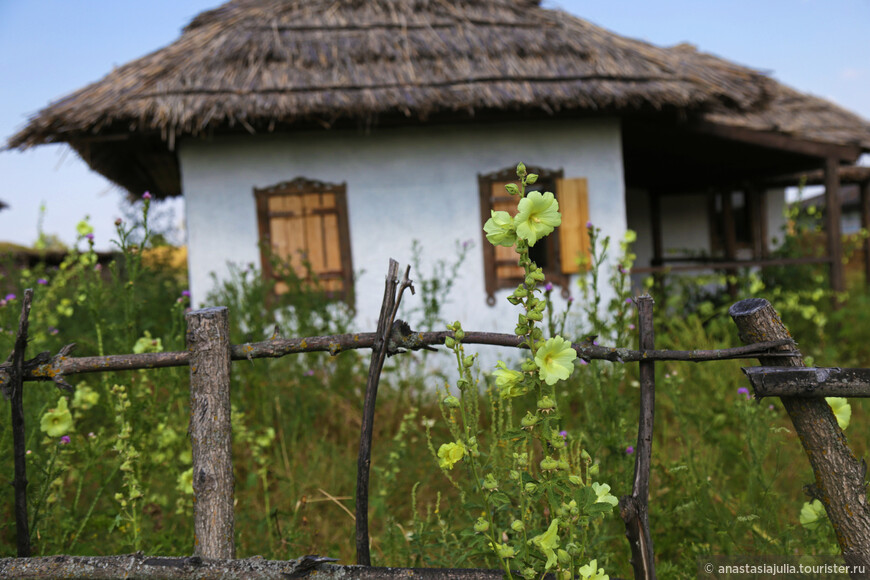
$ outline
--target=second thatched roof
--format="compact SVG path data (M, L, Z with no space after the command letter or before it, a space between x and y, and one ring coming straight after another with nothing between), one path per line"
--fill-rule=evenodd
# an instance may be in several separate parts
M106 77L48 106L30 119L28 126L8 140L11 148L24 148L51 142L69 142L94 168L136 194L156 180L164 182L163 194L178 194L177 166L161 179L148 164L151 159L167 159L178 138L227 131L263 132L287 129L304 123L330 127L347 120L369 122L422 122L439 117L466 118L490 114L578 112L600 114L676 111L728 125L783 132L803 138L870 149L870 123L827 102L787 89L762 73L686 47L664 48L620 36L560 11L543 9L533 0L234 0L195 18L175 43L111 71Z

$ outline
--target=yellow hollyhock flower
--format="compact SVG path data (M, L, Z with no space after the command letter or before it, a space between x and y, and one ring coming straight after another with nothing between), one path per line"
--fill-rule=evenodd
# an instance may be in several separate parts
M554 385L557 381L567 379L573 371L574 367L573 362L577 357L576 352L568 341L558 336L548 340L536 353L535 360L538 367L539 377L549 385Z
M513 246L516 242L517 238L513 219L507 211L491 211L491 218L484 224L484 229L488 241L494 245L499 245L507 247Z
M529 246L533 246L540 239L551 233L555 228L561 224L561 216L558 210L558 204L553 193L547 192L543 194L537 191L532 191L518 203L518 212L515 219L517 236L527 241Z
M826 400L830 406L841 429L844 430L849 426L851 417L851 407L846 398L838 397L828 397Z
M551 523L547 531L531 539L529 542L537 547L547 558L545 566L546 571L557 564L557 555L555 551L559 546L558 529L559 519L555 518Z
M71 431L73 427L73 423L72 416L68 408L67 398L61 397L58 402L57 407L46 412L42 417L40 423L40 429L46 433L49 437L60 437Z
M443 469L452 469L456 463L463 459L467 450L465 446L462 442L453 442L446 444L442 444L438 450L439 466Z

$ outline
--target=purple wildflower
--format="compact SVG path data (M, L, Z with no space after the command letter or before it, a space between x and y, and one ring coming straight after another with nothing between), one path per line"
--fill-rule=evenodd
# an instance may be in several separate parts
M309 369L305 371L304 376L313 376L315 373L316 372L312 369Z
M98 263L94 266L94 271L99 272L102 270L102 265Z
M181 293L183 297L190 297L191 295L190 291L186 289L181 292Z
M633 446L630 445L626 447L625 452L628 456L629 455L633 454L635 450Z
M92 233L88 233L86 236L86 237L89 241L93 241L94 239L94 234Z
M8 302L16 299L16 295L10 293L5 296L4 300Z
M552 292L553 288L553 284L551 282L547 282L545 286L545 291L548 292Z
M142 196L142 199L147 201L148 200L152 199L152 194L151 196L150 192L146 191Z
M568 435L568 432L565 430L563 430L559 432L559 435L565 439L567 439Z
M70 443L71 441L70 437L67 435L65 435L60 438L60 444L65 445Z
M36 282L40 285L47 285L48 283L48 281L47 280L43 278L39 278Z
M49 327L48 330L51 335L56 335L59 333L59 329L58 329L55 327Z
M627 304L631 304L633 301L631 297L629 297L625 299L625 303Z
M632 323L631 322L628 326L629 331L630 330L634 330L636 328L634 324Z
M742 387L737 390L738 394L742 394L745 395L746 399L750 399L752 398L750 394L748 389L746 387Z
M593 227L593 225L591 221L587 221L586 226L587 229L592 229Z

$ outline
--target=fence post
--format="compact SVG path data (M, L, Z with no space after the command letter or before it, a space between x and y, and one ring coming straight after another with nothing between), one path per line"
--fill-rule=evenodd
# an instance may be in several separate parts
M12 358L11 405L11 420L13 439L14 477L12 483L14 490L17 545L17 556L22 557L29 557L31 553L30 532L29 528L27 503L26 446L25 421L23 404L24 364L32 296L32 289L25 289L17 334Z
M653 546L649 523L649 485L654 418L655 394L655 363L651 360L643 360L639 362L640 394L639 424L635 462L634 480L631 495L624 496L619 500L620 515L624 521L632 555L631 562L636 580L656 580ZM653 315L654 300L650 295L633 298L638 311L639 346L642 351L655 350Z
M212 559L235 559L234 532L234 483L231 446L232 440L230 390L231 347L229 339L228 311L226 307L213 307L187 313L187 341L190 354L190 419L189 434L192 446L193 486L195 497L194 520L195 542L194 555Z
M865 488L866 464L853 455L830 407L823 398L779 397L790 418L812 467L816 483L807 486L808 493L823 503L834 530L845 561L850 566L863 565L865 570L870 568L870 515ZM729 313L737 326L740 338L745 344L788 338L790 334L772 305L765 299L752 298L740 301L731 306ZM804 367L802 356L778 358L759 356L761 366ZM852 578L867 578L864 573ZM788 346L773 350L789 350Z

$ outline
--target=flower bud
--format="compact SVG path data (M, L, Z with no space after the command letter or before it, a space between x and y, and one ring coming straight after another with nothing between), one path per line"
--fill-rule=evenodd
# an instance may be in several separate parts
M536 362L532 359L526 359L521 365L521 369L526 372L532 372L537 370L537 366Z
M454 336L455 340L460 341L464 339L466 335L464 331L461 328L455 331L454 332Z
M546 413L552 412L556 406L555 402L552 398L548 396L544 396L543 398L537 401L537 408L543 412Z
M532 415L531 413L527 413L521 420L521 424L522 428L528 429L532 428L539 422L540 418L536 415Z
M535 492L537 488L537 484L532 482L527 482L524 487L524 491L527 493L531 493Z
M479 533L486 532L489 528L489 522L483 517L479 517L474 526L474 530Z
M463 365L466 367L470 367L473 365L474 361L474 356L467 356L463 358Z
M484 489L491 491L496 491L498 488L498 483L494 476L491 473L486 475L483 484Z
M511 529L516 532L520 533L524 531L525 529L524 523L520 520L514 520L511 524Z
M442 402L445 407L452 409L459 408L460 406L460 402L458 398L452 395L448 395L450 396L445 397Z
M521 161L517 166L517 170L516 170L518 177L522 178L526 176L527 175L527 171L525 166Z
M453 349L455 346L455 340L451 337L446 337L445 340L445 346L450 349Z
M538 178L538 174L528 174L526 178L526 183L527 185L531 185L537 182Z
M531 310L533 311L528 312L527 317L529 320L538 321L542 321L543 317L542 313L536 310Z
M526 335L529 331L529 330L528 326L518 324L515 329L514 333L518 336L522 336Z
M520 479L520 475L519 471L515 470L511 470L509 473L509 478L512 480L518 480Z
M556 470L559 466L559 462L553 458L549 456L547 456L540 462L540 466L542 470L547 471L551 471Z
M505 189L509 195L514 196L514 195L518 195L520 193L519 189L517 185L513 183L508 183L510 184L505 185Z
M571 561L571 557L566 550L562 549L557 549L557 557L558 561L562 566L566 566L570 565Z

